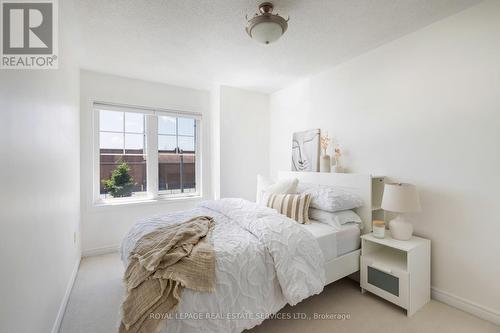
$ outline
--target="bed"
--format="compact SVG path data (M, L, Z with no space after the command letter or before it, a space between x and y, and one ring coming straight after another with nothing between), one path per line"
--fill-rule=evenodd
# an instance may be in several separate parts
M293 172L283 171L278 174L278 179L293 178L297 178L299 182L326 185L337 186L345 189L359 196L363 202L362 206L353 210L361 217L363 224L359 234L370 233L372 229L372 175L362 174L334 173L300 172ZM360 250L358 245L358 249L330 259L325 259L326 285L359 271L360 267Z
M300 225L311 233L318 242L318 244L322 252L324 260L327 261L335 259L356 250L360 249L360 238L361 230L357 224L353 224L345 225L339 228L335 228L329 225L312 220L310 220L310 224Z
M306 226L294 222L272 209L241 199L225 199L204 202L196 209L168 214L139 221L130 231L123 241L121 251L122 260L127 266L127 259L135 244L142 236L164 225L182 222L194 216L207 215L214 217L216 223L211 236L216 257L216 290L212 293L201 293L187 289L183 291L181 302L161 332L165 333L214 332L241 332L257 325L288 304L293 305L322 291L325 285L359 270L359 234L370 230L371 212L371 177L366 175L304 173L279 173L279 178L294 177L304 182L342 186L356 193L362 198L365 205L357 210L364 223L363 229L351 226L339 230L314 222Z

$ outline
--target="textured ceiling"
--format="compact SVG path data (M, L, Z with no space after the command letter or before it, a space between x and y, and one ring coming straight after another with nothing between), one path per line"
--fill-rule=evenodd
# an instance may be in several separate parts
M297 79L320 71L480 2L479 0L274 0L275 9L284 16L290 16L289 29L277 43L265 46L252 41L244 32L245 14L251 15L256 12L259 1L246 0L77 0L77 6L82 42L82 68L124 76L197 88L208 88L213 84L223 84L271 93Z

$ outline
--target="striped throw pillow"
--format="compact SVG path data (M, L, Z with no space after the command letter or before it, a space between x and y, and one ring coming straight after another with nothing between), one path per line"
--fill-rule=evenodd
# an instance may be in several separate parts
M270 194L267 200L266 206L276 210L280 213L302 224L310 224L308 214L311 198L310 194L302 193L304 194Z

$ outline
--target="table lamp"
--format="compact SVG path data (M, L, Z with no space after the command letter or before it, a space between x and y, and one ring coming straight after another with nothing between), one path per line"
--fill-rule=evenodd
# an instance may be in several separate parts
M401 240L408 240L412 237L413 227L411 223L407 222L401 214L401 213L418 212L421 210L420 202L416 187L415 185L403 183L389 183L385 185L381 207L383 209L391 212L400 213L396 218L389 222L389 228L394 239Z

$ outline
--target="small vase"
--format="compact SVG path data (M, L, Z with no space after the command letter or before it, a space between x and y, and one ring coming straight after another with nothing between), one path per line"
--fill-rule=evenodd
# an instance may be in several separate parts
M331 160L329 155L325 155L321 157L320 166L320 172L330 172L331 170Z
M343 172L343 168L340 165L339 161L337 160L331 167L331 172L334 173L341 173Z

